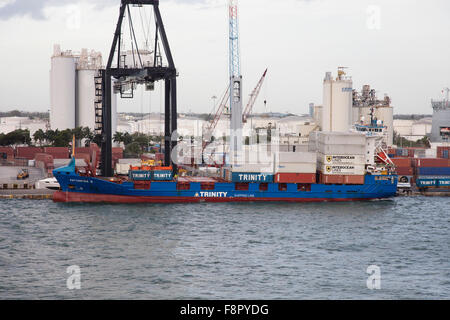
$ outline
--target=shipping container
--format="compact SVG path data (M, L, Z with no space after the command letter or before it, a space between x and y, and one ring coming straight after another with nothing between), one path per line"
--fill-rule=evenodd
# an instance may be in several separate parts
M398 167L397 166L396 171L398 175L403 175L412 176L414 173L414 171L412 167Z
M318 165L318 170L325 174L330 175L364 175L365 173L365 165Z
M14 149L11 147L0 147L0 160L4 160L13 159L14 157Z
M130 169L130 165L129 164L125 164L117 163L115 165L116 174L123 175L128 175Z
M364 155L326 155L321 153L317 153L317 160L319 163L331 165L336 164L336 165L349 164L357 164L364 165L366 160Z
M450 167L450 161L449 159L437 158L429 158L427 159L414 159L414 161L413 162L416 167Z
M319 183L326 184L343 184L344 182L344 175L328 175L321 173L319 175Z
M43 152L42 148L38 147L17 147L16 150L16 157L19 158L23 158L29 160L30 160L34 159L35 155L35 154L39 153L43 153Z
M274 181L277 183L316 183L316 173L276 173L275 176Z
M232 165L231 171L235 172L242 172L263 173L274 173L274 163L248 163L244 164L238 164Z
M319 144L329 144L334 145L338 144L345 145L361 145L365 146L366 140L366 135L359 133L355 133L347 132L349 133L339 132L319 132L317 136L317 141L318 139Z
M450 146L438 146L437 149L437 157L440 158L449 159L450 147Z
M332 144L325 144L319 143L318 148L317 147L318 152L323 154L342 155L365 155L366 151L366 146L364 145L340 144L330 145Z
M246 172L232 172L232 182L273 182L274 180L274 176L273 174L261 173L256 173L250 172L252 173Z
M286 163L278 164L275 169L275 173L315 173L316 171L317 166L316 162L312 163Z
M412 165L412 159L410 158L395 158L390 160L394 163L398 170L399 167L411 167Z
M437 186L437 179L429 179L419 178L421 179L416 179L416 183L417 187L432 187Z
M316 161L316 153L314 152L279 152L275 154L275 158L277 163L315 163Z
M450 187L450 177L448 178L444 178L436 180L438 181L438 186L443 187Z
M428 175L449 175L450 177L450 167L417 167L416 170L416 174L419 175L423 176Z
M90 154L90 147L75 147L75 154Z
M360 185L364 184L365 178L365 176L363 175L345 175L344 178L344 184L351 184Z
M173 179L173 175L172 171L166 170L153 170L152 180L162 181L171 180Z
M130 180L143 181L147 181L152 180L152 171L136 170L134 171L129 171L129 176Z

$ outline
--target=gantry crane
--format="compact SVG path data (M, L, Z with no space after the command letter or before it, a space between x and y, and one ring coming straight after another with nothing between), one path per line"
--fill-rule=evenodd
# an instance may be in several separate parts
M144 84L151 87L155 81L164 80L165 84L165 165L171 165L171 149L175 148L177 141L173 136L177 129L177 106L176 83L177 72L174 63L159 8L159 0L121 0L119 16L106 68L100 70L95 80L96 96L95 102L96 118L96 129L102 136L101 151L101 175L108 177L113 176L112 159L112 133L111 122L112 78L115 78L114 90L120 92L122 97L124 92L123 88L131 85ZM152 66L144 66L142 63L130 12L130 5L139 8L145 5L153 6L155 26L154 59ZM121 60L122 21L127 13L133 50L133 59L137 55L139 63L134 63L133 68L126 68ZM159 38L162 44L168 65L163 65L159 48ZM117 60L117 65L113 65L114 56Z

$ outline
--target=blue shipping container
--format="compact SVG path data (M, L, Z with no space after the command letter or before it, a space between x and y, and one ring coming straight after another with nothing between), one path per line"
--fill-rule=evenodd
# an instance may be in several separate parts
M273 182L274 180L274 176L273 174L259 173L251 173L233 172L232 175L232 182Z
M153 171L153 175L152 179L154 180L161 181L171 180L173 179L173 175L172 171L166 170L159 170L157 171Z
M135 171L129 171L129 176L130 180L142 181L151 180L152 178L152 171L142 170L137 170Z
M418 167L417 170L417 174L420 175L450 175L450 167Z
M425 187L436 186L437 184L437 180L435 179L417 179L416 181L416 185L419 187Z
M443 179L438 179L438 185L441 186L450 186L450 178L447 178Z

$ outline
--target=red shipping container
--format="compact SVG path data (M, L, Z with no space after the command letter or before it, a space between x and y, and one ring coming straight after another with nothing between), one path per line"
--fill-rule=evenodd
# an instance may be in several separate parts
M53 162L53 157L51 155L44 153L36 153L34 158L36 161L49 162L49 161Z
M30 160L34 159L36 153L42 153L42 148L36 147L17 147L16 150L16 157L19 158L24 158Z
M397 168L400 167L411 167L411 158L393 158L391 159L394 164L395 164Z
M397 174L400 175L405 175L409 176L413 175L414 171L412 167L397 167L396 170Z
M156 153L155 155L155 159L156 161L160 161L164 160L164 154L162 153Z
M344 182L344 175L326 175L321 173L319 177L319 182L325 184L343 184Z
M316 183L316 173L276 173L274 182L279 183Z
M0 160L4 158L1 156L3 156L7 159L13 159L14 157L14 149L11 147L0 147Z
M414 162L416 167L449 167L450 165L450 159L436 158L416 158Z
M345 175L344 178L344 184L355 184L360 185L364 184L365 178L365 176L363 175Z
M90 154L90 148L88 147L75 147L75 154Z

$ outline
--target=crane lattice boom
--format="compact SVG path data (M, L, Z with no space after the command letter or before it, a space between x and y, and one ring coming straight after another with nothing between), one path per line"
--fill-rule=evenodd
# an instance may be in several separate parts
M255 87L250 95L250 98L245 109L243 113L242 120L244 123L248 120L247 119L250 114L258 96L265 78L267 72L267 68Z

